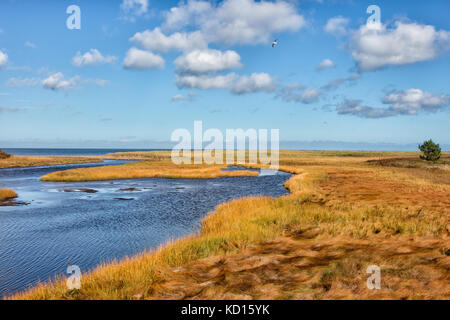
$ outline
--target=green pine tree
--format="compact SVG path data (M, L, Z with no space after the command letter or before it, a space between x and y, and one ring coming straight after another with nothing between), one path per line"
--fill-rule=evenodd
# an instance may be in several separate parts
M418 146L420 151L423 153L420 157L422 159L428 161L432 161L434 162L440 159L441 153L441 149L439 145L440 144L435 144L431 139L427 141L426 141L421 145Z

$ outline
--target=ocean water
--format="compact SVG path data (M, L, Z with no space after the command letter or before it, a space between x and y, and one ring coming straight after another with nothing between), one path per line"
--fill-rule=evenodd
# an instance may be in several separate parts
M113 149L91 148L3 148L2 150L10 154L15 155L45 156L93 156L104 155L109 153L122 152L145 151L165 150L163 149Z
M38 179L48 173L59 170L94 166L120 164L125 162L109 160L103 163L0 169L0 188L5 187L14 189L20 196L17 200L29 203L29 205L11 207L0 207L0 297L25 289L41 281L45 281L58 275L65 275L68 264L75 264L85 273L101 263L130 256L156 247L170 240L199 231L201 219L221 203L238 198L261 195L278 197L289 193L282 184L292 175L280 172L276 175L256 177L233 177L213 179L143 179L111 181L63 183L43 182Z

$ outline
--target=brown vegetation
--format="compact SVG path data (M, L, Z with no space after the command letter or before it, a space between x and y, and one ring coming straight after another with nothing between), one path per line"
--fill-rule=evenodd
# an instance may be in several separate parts
M392 157L392 154L377 154L347 155L318 152L316 158L308 152L281 152L280 169L296 174L285 184L291 194L280 198L256 197L237 200L222 204L202 221L201 233L171 242L155 250L121 261L103 265L83 277L81 290L68 291L63 278L41 285L13 298L20 299L450 299L450 241L450 194L449 171L441 168L404 168L376 165L367 161ZM366 286L366 267L377 264L381 269L381 290L369 290ZM416 156L402 153L393 157Z
M0 189L0 201L3 201L12 199L17 197L17 195L13 190L9 189Z
M3 152L5 151L0 150L0 159L6 159L10 157L11 157L11 155L7 153Z
M192 179L205 178L212 178L238 176L257 176L258 172L246 171L222 171L227 165L175 165L170 161L143 161L141 162L131 163L115 166L107 166L86 168L65 170L51 173L46 175L41 178L42 181L51 181L55 182L70 181L89 181L112 180L125 179L148 178L188 178Z
M101 158L95 157L82 157L50 156L11 156L7 158L0 158L0 168L22 167L39 166L53 165L72 164L81 163L102 162Z

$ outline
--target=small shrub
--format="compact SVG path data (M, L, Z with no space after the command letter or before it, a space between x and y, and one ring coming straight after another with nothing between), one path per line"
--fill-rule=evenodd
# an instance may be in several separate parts
M6 159L11 157L11 155L7 153L6 153L0 149L0 159Z
M426 141L421 145L418 146L420 151L424 154L419 157L422 159L428 161L436 161L440 159L441 153L441 149L439 145L440 144L435 144L431 139L427 141Z

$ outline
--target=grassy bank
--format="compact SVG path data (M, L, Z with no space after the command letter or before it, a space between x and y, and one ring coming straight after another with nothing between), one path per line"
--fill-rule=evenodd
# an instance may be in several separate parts
M8 158L0 159L0 168L23 167L41 166L52 165L75 164L80 163L103 162L99 157L77 157L55 156L11 156Z
M287 299L449 299L450 295L448 284L450 219L450 184L448 171L432 168L404 168L376 166L367 161L379 159L380 155L374 157L369 155L342 156L319 153L317 157L289 151L281 155L281 170L296 174L285 184L291 194L280 198L258 197L235 200L221 205L203 220L200 233L168 243L155 250L116 262L104 264L82 278L82 289L74 291L67 290L64 279L56 279L50 283L43 284L13 297L19 299ZM382 290L369 291L366 286L366 266L379 265L382 271Z
M0 201L2 201L12 199L17 197L18 196L13 190L9 189L0 189Z
M138 162L115 166L109 166L90 168L73 169L51 173L46 175L41 178L42 181L66 182L85 181L126 179L149 178L214 178L232 176L252 176L257 174L254 172L244 171L226 172L222 171L228 165L176 165L171 162L171 151L144 151L140 152L127 152L107 154L103 158L121 160L138 160ZM418 158L419 153L415 152L397 152L347 151L293 151L285 150L280 152L281 163L286 166L317 165L338 165L343 159L348 163L357 163L361 164L365 161L377 161L382 164L393 156L403 156L406 161L417 158L419 162L423 161ZM246 165L249 167L259 167L259 165ZM245 156L247 164L248 162L248 151ZM222 162L226 163L225 158Z
M73 169L51 173L46 175L41 178L42 181L52 181L56 182L65 181L92 181L111 180L126 179L149 178L188 178L192 179L203 178L212 178L238 176L257 176L258 172L246 171L222 171L227 166L213 165L208 166L200 165L175 165L170 161L141 161L143 162L129 163L123 165Z

